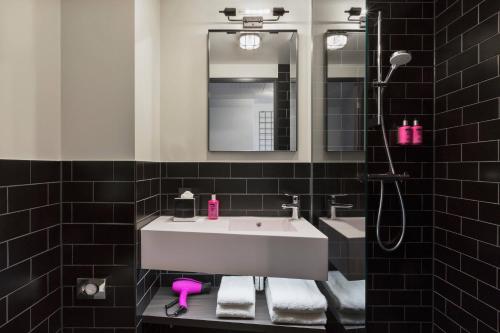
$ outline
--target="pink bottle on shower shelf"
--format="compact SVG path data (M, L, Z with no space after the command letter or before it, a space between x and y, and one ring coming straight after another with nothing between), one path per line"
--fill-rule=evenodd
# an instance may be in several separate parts
M216 196L214 193L211 198L212 199L208 201L208 219L210 220L214 220L218 219L219 215L219 202L216 198Z
M408 125L408 121L406 119L404 120L403 121L403 125L398 128L398 144L403 145L408 145L412 144L412 127Z
M423 142L423 128L420 124L419 126L418 120L415 119L413 123L412 130L412 144L415 145L421 145Z

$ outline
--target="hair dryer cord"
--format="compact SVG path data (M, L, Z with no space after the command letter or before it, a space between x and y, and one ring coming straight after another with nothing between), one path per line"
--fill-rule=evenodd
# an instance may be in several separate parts
M178 305L179 301L179 299L177 298L165 305L166 316L170 318L173 317L177 317L187 312L187 308L186 308L182 306ZM169 314L169 309L175 306L177 305L177 308L174 312L170 313Z

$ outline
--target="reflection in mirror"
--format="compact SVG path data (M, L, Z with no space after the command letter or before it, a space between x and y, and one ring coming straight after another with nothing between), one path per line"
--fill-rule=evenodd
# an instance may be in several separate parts
M326 151L358 151L363 150L364 107L363 98L365 71L365 32L361 30L351 31L340 31L330 30L325 34L326 72L326 110L325 114L326 134Z
M297 141L297 33L293 31L236 31L209 31L209 70L208 93L209 131L209 151L296 151Z
M328 280L318 283L329 303L328 332L364 332L367 315L366 291L369 286L366 282L366 255L369 251L366 240L372 230L366 228L366 217L367 185L358 179L366 173L366 149L364 144L366 92L365 88L366 58L366 5L364 0L313 0L312 5L312 34L313 42L311 72L312 87L311 91L312 99L312 211L313 221L328 238Z

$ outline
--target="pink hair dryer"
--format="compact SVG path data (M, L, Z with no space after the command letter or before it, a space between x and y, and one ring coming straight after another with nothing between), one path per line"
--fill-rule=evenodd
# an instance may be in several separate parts
M211 283L203 283L199 281L193 279L185 278L174 279L174 281L171 288L173 292L179 295L178 299L166 305L167 316L177 316L181 314L186 312L188 308L187 299L189 295L204 294L210 293L211 287ZM168 314L168 309L173 306L178 303L178 309L172 314Z

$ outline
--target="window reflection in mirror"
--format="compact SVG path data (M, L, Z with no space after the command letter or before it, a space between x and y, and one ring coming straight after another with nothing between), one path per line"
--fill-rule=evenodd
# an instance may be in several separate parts
M209 68L208 91L209 133L209 151L297 151L297 32L291 31L209 31Z

